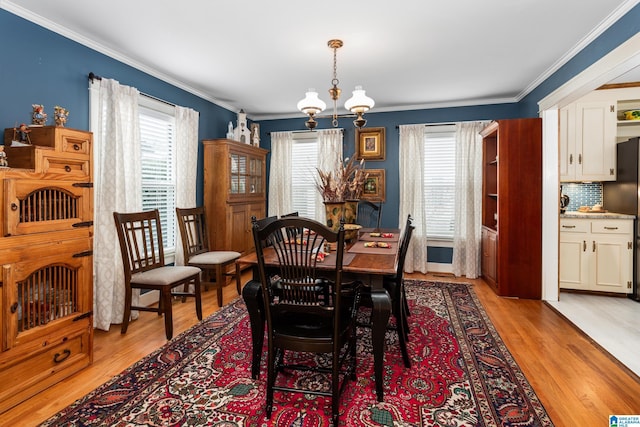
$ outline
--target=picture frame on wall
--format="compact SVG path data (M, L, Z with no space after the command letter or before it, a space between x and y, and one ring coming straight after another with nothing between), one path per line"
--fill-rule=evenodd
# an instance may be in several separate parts
M356 147L355 154L357 159L374 160L385 160L385 127L375 127L373 128L360 128L356 129Z
M385 190L386 185L385 178L385 169L366 169L367 176L365 179L361 199L368 200L374 202L385 202L386 197Z

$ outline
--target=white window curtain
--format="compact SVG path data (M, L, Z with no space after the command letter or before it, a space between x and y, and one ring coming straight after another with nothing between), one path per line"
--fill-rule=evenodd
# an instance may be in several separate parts
M176 207L192 208L196 206L197 157L198 153L198 136L199 114L196 110L176 105L175 110L176 132L176 181L179 191L176 191ZM184 265L184 257L182 246L180 233L176 233L176 240L175 261L176 265Z
M481 122L456 123L456 166L455 189L455 206L452 272L457 276L465 276L469 278L477 278L480 273L481 251L482 179L482 139L479 133L487 123Z
M293 138L293 132L271 132L271 155L269 181L268 204L268 215L273 216L279 216L288 213L292 211L292 193L291 189L292 171L291 163Z
M405 272L411 272L417 271L427 273L427 244L426 215L423 186L424 178L423 168L424 162L424 139L425 125L400 125L399 130L399 177L400 187L399 198L400 202L399 211L399 226L404 228L408 214L412 216L415 228L405 261Z
M318 158L318 169L325 171L337 170L343 160L343 129L329 129L319 131ZM326 210L320 192L316 192L316 217L321 223L326 223Z
M104 79L92 81L90 89L90 109L91 121L90 125L94 139L94 272L94 327L107 331L112 323L121 323L123 319L125 290L121 255L113 217L113 211L126 212L140 211L142 204L141 183L140 138L138 112L139 92L134 88L120 85L116 80ZM138 295L134 295L134 304L136 304Z

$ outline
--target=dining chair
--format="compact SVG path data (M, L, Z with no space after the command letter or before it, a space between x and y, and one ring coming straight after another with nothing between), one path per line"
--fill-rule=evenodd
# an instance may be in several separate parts
M342 226L336 233L321 223L311 219L296 217L279 218L261 228L257 220L253 219L253 232L264 305L267 334L267 381L266 414L270 418L273 406L274 391L287 392L298 392L331 397L333 426L338 426L340 395L347 382L356 378L356 326L355 321L360 294L360 283L342 284L344 241L344 230ZM331 385L330 391L307 388L302 384L284 386L276 382L278 374L291 369L314 370L328 375ZM310 353L321 353L330 356L321 360L328 361L324 365L303 366L286 363L285 352ZM335 268L326 270L315 268L320 261L318 254L326 242L336 243L337 251L331 254L335 259ZM268 269L264 252L269 252L275 265ZM273 247L263 248L260 242L271 239ZM278 279L274 282L271 274L275 269ZM281 233L285 237L281 239L274 238Z
M409 336L409 328L407 316L409 315L403 281L403 273L406 256L414 228L411 216L409 215L398 243L398 262L395 275L389 276L383 276L383 285L391 297L392 310L392 314L395 320L395 326L391 325L386 328L397 331L399 345L402 355L405 367L411 368L410 358L408 354L407 343ZM371 295L370 288L364 287L362 291L361 306L371 308ZM363 323L359 323L359 326L370 327L372 323L370 321Z
M202 283L207 290L209 284L216 287L218 307L222 307L223 299L223 288L226 284L226 277L235 277L238 295L241 295L241 278L236 267L233 273L228 273L229 269L241 255L238 251L212 250L209 241L205 210L203 206L193 208L176 208L176 211L186 265L195 266L202 270L204 279Z
M123 261L125 284L126 289L125 294L124 316L121 330L122 334L126 333L132 310L156 312L160 315L164 315L166 337L169 341L173 335L172 310L172 297L179 297L183 298L190 297L195 298L196 312L198 319L202 321L202 313L200 276L201 270L193 266L168 266L164 264L164 252L159 211L155 209L150 211L131 213L113 213ZM132 299L133 289L158 290L160 295L158 306L132 306ZM192 284L194 292L189 292ZM177 291L178 287L185 288Z
M359 200L358 204L357 223L364 227L371 228L380 228L381 219L382 213L382 201L377 204L367 200Z
M403 275L404 266L413 231L415 228L412 224L412 219L409 214L399 244L399 248L398 263L396 273L392 276L384 276L383 283L385 288L391 297L392 305L392 313L396 321L396 327L398 335L399 343L405 367L410 367L411 365L406 344L409 338L409 326L407 317L410 315L404 286Z

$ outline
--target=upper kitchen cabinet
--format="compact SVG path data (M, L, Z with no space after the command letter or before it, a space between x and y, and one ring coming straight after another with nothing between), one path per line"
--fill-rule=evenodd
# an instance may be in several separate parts
M617 142L625 140L632 136L640 136L640 121L634 121L624 120L624 111L640 108L640 87L627 88L603 89L595 91L560 110L560 181L616 181L616 168L615 159Z

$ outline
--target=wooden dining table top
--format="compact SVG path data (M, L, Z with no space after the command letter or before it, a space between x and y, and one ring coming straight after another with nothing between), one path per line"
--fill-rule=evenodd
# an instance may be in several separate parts
M371 251L372 253L349 252L349 250L352 246L364 242L361 240L357 240L353 242L345 245L345 252L343 256L343 273L377 275L392 275L396 273L398 262L398 242L389 242L393 247L385 250ZM329 270L335 268L335 252L331 251L326 257L323 262L318 262L316 268ZM277 257L273 248L269 247L263 249L266 265L277 265ZM257 254L254 252L243 256L236 261L238 264L257 265ZM384 228L379 231L383 233L400 233L399 229ZM359 234L369 233L368 229L362 229ZM387 239L379 239L383 241Z

